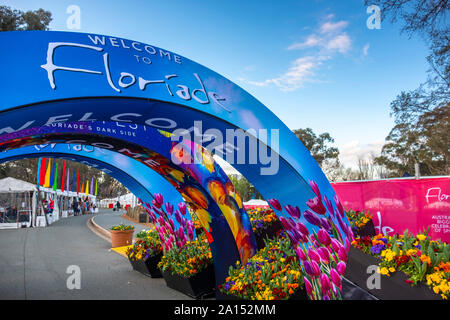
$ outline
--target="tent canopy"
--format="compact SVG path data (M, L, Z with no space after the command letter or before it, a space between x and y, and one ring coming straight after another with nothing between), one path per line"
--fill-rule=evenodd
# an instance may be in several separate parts
M0 182L0 193L12 193L29 192L33 192L37 190L36 186L35 185L28 182L17 179L10 177L6 177L8 178L1 179Z

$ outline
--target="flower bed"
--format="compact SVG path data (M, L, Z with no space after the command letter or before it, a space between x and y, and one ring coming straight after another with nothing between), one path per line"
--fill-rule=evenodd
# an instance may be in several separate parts
M162 257L162 250L160 241L159 236L155 228L148 231L142 231L137 234L137 239L134 244L132 248L128 249L127 254L128 257L133 269L153 278L158 278L162 276L160 271L157 266L160 261Z
M219 292L217 299L236 299L259 300L268 300L307 299L303 277L300 271L299 261L295 252L288 238L278 238L266 241L266 246L262 249L243 266L238 261L235 266L229 268L229 276L224 284L218 286Z
M450 295L449 281L450 277L450 245L439 241L433 241L427 236L427 232L415 236L405 231L404 235L386 236L380 234L373 237L357 237L351 244L356 250L352 250L349 259L348 278L365 289L368 276L366 272L368 265L379 265L378 272L382 274L382 283L379 289L371 290L371 293L378 297L386 299L432 299L437 298L448 299Z
M265 209L257 208L255 209L247 210L256 240L258 249L264 248L265 244L264 239L270 239L276 237L279 232L283 227L281 223L277 217L272 209Z
M118 247L130 245L132 244L133 235L134 231L134 226L121 224L120 225L112 226L110 229L110 234L112 245L113 248Z
M192 241L187 241L182 248L175 247L170 250L165 251L164 255L158 265L167 284L171 288L177 290L194 298L199 298L204 295L213 291L215 286L215 280L212 256L209 245L204 236L201 236Z
M346 213L353 231L354 235L362 237L367 236L375 236L376 234L373 222L373 218L369 212L349 210L347 210Z

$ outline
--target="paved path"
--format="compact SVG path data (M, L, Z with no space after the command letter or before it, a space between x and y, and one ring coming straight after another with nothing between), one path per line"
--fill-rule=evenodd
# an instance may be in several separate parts
M100 214L96 215L94 218L95 223L105 229L109 231L112 226L121 224L122 223L128 225L133 225L135 228L134 236L142 230L148 230L149 228L141 224L135 223L131 221L125 219L120 216L125 212L122 209L120 212L106 209L100 212Z
M167 287L163 279L152 279L132 270L131 266L128 261L116 253L109 250L110 244L93 233L86 225L87 220L93 215L87 215L62 219L46 228L35 228L4 230L0 230L0 299L172 299L187 299L188 297ZM80 267L81 273L81 290L68 290L66 284L68 276L66 272L68 265L76 265Z

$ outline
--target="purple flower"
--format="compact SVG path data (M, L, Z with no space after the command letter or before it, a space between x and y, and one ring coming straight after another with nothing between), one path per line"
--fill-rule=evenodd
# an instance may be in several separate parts
M290 224L288 222L285 218L280 216L279 219L281 223L285 229L286 230L290 230L291 228Z
M300 260L305 261L307 260L307 258L304 252L300 247L296 247L295 250Z
M301 215L300 209L298 207L294 207L290 205L286 205L284 208L289 214L289 215L295 219L299 219Z
M342 246L343 248L343 246L338 240L333 238L331 241L331 246L332 244L333 251L337 253Z
M327 248L323 247L321 247L317 249L318 254L320 257L320 259L323 263L328 264L330 261L330 254Z
M323 197L323 198L325 205L330 213L332 216L333 214L333 207L332 203L326 196L325 194Z
M326 213L326 210L320 198L318 197L314 197L313 199L309 199L306 203L308 207L318 214L323 215Z
M344 247L341 247L338 252L339 259L342 261L347 261L347 253Z
M340 289L341 285L341 278L338 272L333 268L331 268L330 273L331 280L335 286L339 287Z
M341 217L344 218L345 214L343 207L336 194L334 197L334 199L335 203L339 213L340 213Z
M169 215L170 217L173 214L174 206L168 202L167 202L164 204L166 211Z
M304 261L304 268L306 273L311 276L315 276L315 273L313 269L312 264L308 261Z
M179 210L175 210L175 214L174 214L176 221L180 224L182 224L182 218L180 214Z
M330 280L326 274L321 274L320 277L321 286L323 295L325 295L326 296L331 288L331 285Z
M308 222L314 225L321 227L321 222L320 220L315 213L308 209L304 211L303 216Z
M303 235L307 236L309 235L309 231L303 223L299 222L297 222L296 225L296 229L302 233Z
M278 200L276 199L269 199L267 200L272 207L277 210L280 211L282 210L282 208Z
M308 295L311 295L312 293L312 286L308 279L305 276L304 278L305 288Z
M313 191L316 195L317 197L321 198L321 194L319 189L318 186L314 180L310 180L309 183Z
M318 262L316 263L320 263L320 257L318 253L317 252L310 248L309 250L308 248L308 257L312 260Z
M187 210L186 203L184 202L180 202L179 204L178 202L178 207L180 212L183 216L185 215Z
M385 249L385 245L378 244L373 246L372 246L371 250L370 250L372 254L376 255L381 254L379 253Z
M311 265L315 276L319 276L321 275L321 271L319 265L316 261L312 260L314 261L311 261Z
M330 224L327 218L320 218L322 227L328 231L326 232L330 232L331 230L332 229Z
M343 276L345 275L346 265L347 264L343 261L341 261L337 264L336 268L339 274Z
M152 199L152 204L154 204L157 208L161 208L163 204L163 198L162 194L158 193L155 193L154 196L154 202Z

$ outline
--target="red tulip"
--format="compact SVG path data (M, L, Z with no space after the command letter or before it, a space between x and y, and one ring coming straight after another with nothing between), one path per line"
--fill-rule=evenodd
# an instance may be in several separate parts
M267 200L272 207L277 210L280 211L282 210L282 208L278 200L276 199L269 199Z

